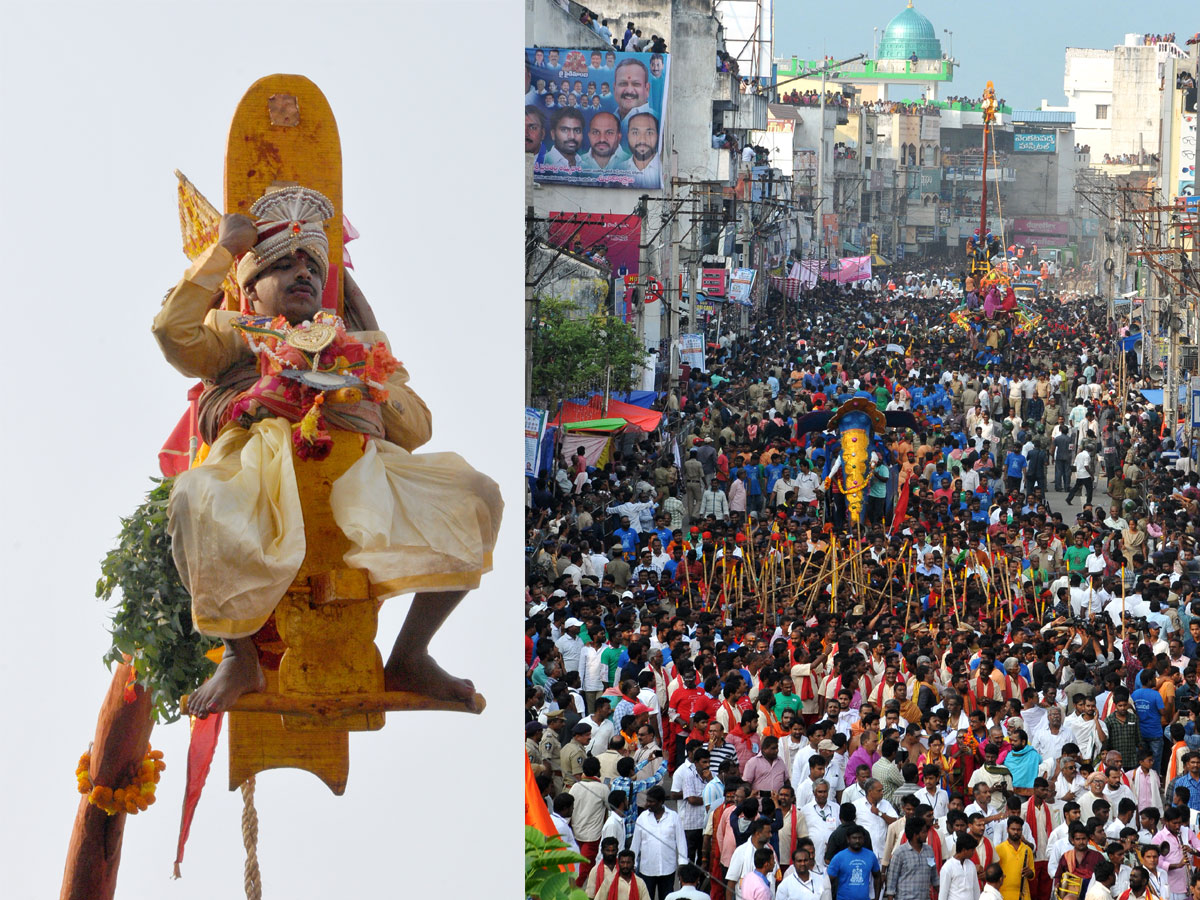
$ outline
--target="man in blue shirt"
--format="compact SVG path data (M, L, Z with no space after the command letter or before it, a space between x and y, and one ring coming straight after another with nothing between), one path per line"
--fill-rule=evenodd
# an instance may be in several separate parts
M1163 729L1161 717L1164 710L1164 702L1160 693L1154 689L1157 674L1152 670L1143 670L1139 675L1139 680L1142 686L1129 696L1136 712L1141 736L1144 742L1148 744L1154 755L1156 769L1162 770Z
M1007 481L1006 488L1011 493L1019 491L1024 471L1027 465L1027 459L1012 446L1006 455L1005 464Z
M1167 786L1166 797L1174 797L1175 788L1180 787L1188 789L1189 793L1188 807L1192 810L1200 811L1200 753L1191 750L1182 757L1187 770Z
M871 900L878 892L881 870L878 859L873 851L864 847L865 830L860 826L856 826L847 832L848 847L834 855L826 871L831 886L832 900Z
M636 561L639 542L639 534L631 526L629 516L621 516L621 527L613 531L614 535L621 543L627 561Z
M776 452L771 455L771 461L766 467L766 489L765 493L769 496L773 492L775 483L782 473L784 466L780 458L780 455Z

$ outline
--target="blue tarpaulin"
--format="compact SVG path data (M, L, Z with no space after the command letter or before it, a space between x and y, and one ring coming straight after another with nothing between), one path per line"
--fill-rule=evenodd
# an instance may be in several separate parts
M1163 389L1154 389L1150 390L1144 389L1140 392L1148 402L1159 407L1163 405ZM1187 386L1184 385L1179 387L1179 403L1185 403L1187 395Z

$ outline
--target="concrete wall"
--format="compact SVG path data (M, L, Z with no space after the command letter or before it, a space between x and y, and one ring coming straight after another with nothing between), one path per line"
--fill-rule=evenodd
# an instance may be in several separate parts
M578 19L578 11L574 16L566 11L554 0L525 0L525 47L594 47L612 49L610 45L589 28L582 25ZM610 20L610 29L616 38L623 33L623 24L619 33Z
M1113 96L1111 143L1110 153L1157 152L1159 139L1158 127L1160 99L1157 55L1154 47L1114 47L1112 84Z
M1110 152L1113 115L1113 59L1114 51L1090 48L1067 48L1065 59L1064 92L1067 98L1066 108L1076 114L1075 133L1077 142L1091 146L1092 159L1097 159ZM1108 106L1108 117L1102 120L1097 117L1097 105Z

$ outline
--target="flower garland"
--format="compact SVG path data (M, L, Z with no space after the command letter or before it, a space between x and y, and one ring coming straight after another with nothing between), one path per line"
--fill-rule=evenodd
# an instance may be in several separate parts
M162 752L149 748L136 773L125 786L114 788L94 784L90 778L91 752L85 752L80 758L76 772L78 791L87 796L88 802L102 810L109 816L122 812L132 815L144 810L155 802L156 786L165 767Z
M283 315L274 318L242 316L233 323L250 349L258 357L260 373L265 376L276 376L285 370L300 370L357 377L365 385L372 402L382 403L388 400L387 380L400 365L382 341L368 345L347 334L342 318L321 310L309 321L293 327ZM281 388L293 396L300 408L307 407L307 411L293 427L293 444L300 459L324 459L332 449L332 438L325 429L322 406L326 398L325 392L291 382Z

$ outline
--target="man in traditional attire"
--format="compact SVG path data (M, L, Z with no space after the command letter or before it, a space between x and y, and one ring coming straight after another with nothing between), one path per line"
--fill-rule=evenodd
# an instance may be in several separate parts
M634 871L635 854L630 850L623 850L618 853L616 872L608 877L599 887L594 896L600 900L649 900L650 895L646 884Z
M199 416L200 435L210 448L203 463L178 476L171 497L168 526L177 569L192 598L193 623L200 633L224 640L224 655L215 674L191 696L190 707L199 716L227 710L242 693L265 688L253 639L292 584L306 556L305 530L292 454L321 459L334 444L327 428L362 435L362 455L335 481L329 501L333 519L350 542L346 567L367 570L376 599L415 591L414 602L384 669L386 690L406 690L475 704L473 683L449 675L428 655L428 640L488 569L503 506L497 486L452 453L413 455L431 436L431 414L408 384L408 373L391 355L369 305L347 277L348 324L322 310L322 292L329 273L329 249L322 222L335 214L333 204L318 192L295 185L269 191L250 208L257 222L239 214L222 217L216 244L200 255L167 297L152 330L167 360L183 374L204 379ZM212 307L234 261L246 315ZM347 375L358 375L359 387L326 394L324 380L347 384Z

